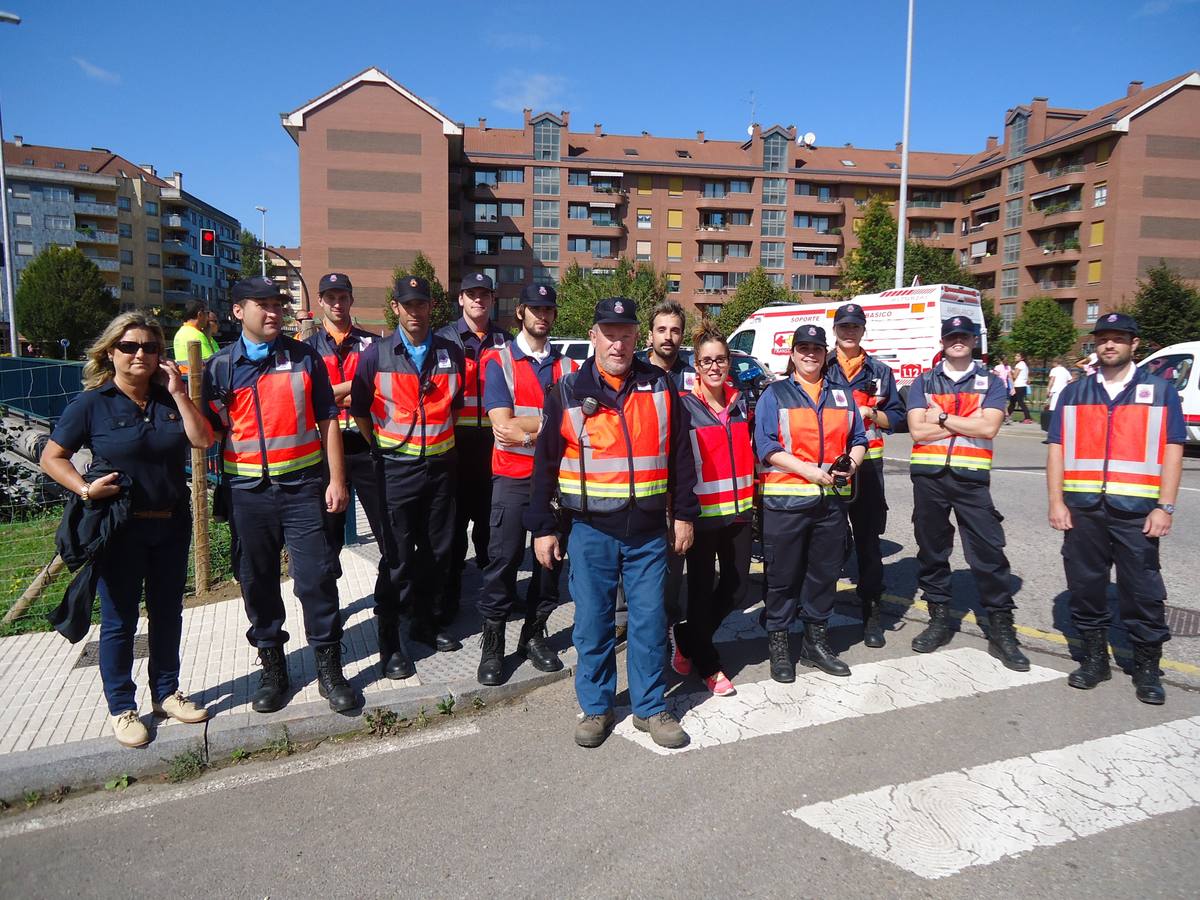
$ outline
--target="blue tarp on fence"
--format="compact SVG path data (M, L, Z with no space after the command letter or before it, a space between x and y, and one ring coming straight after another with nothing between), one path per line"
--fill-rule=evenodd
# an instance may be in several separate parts
M22 357L0 357L0 404L41 419L53 420L58 418L72 398L82 390L82 362Z

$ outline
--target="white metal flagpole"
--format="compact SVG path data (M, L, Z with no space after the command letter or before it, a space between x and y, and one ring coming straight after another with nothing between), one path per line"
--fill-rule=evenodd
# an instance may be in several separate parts
M904 253L906 243L909 159L909 136L914 10L915 0L909 0L908 12L905 82L901 161L901 172L898 202L898 225L895 278L894 288L901 288L904 283Z

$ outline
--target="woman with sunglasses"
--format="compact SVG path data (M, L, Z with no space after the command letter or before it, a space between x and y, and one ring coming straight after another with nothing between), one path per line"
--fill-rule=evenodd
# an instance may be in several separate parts
M209 714L179 691L182 608L191 532L191 517L185 463L189 447L206 448L212 443L212 429L190 399L176 363L163 359L164 335L157 322L135 311L114 318L88 351L82 378L85 390L73 399L59 420L42 455L41 466L50 477L91 504L110 500L122 492L117 480L124 475L130 484L130 519L111 536L99 561L101 613L99 660L101 677L115 736L122 745L136 748L150 742L149 732L138 716L132 670L139 606L144 594L149 632L148 671L153 713L189 723L203 722ZM90 481L79 474L69 460L82 446L107 463L112 473Z
M734 695L735 687L722 670L712 636L730 611L742 608L749 578L752 530L751 526L755 470L747 402L729 383L730 359L728 346L723 335L705 326L693 338L696 375L693 391L683 396L684 424L689 429L697 477L696 493L701 509L692 546L686 555L688 595L687 620L672 627L672 667L683 676L695 671L716 696ZM714 578L714 564L719 565L719 577Z

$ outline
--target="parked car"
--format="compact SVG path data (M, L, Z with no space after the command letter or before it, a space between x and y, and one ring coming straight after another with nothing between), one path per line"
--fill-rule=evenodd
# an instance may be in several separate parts
M1175 386L1181 397L1187 433L1187 442L1194 447L1200 443L1200 378L1196 370L1195 362L1200 353L1200 341L1180 343L1163 348L1150 355L1139 364L1153 374L1162 378Z
M550 343L564 355L576 361L581 363L592 355L592 345L589 339L551 338Z

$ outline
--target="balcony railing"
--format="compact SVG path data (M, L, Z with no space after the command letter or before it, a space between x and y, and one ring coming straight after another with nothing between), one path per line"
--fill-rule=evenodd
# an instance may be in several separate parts
M172 228L189 228L188 220L183 216L176 214L169 214L162 216L162 223L165 227Z
M591 225L598 227L620 227L622 223L618 220L598 218L599 217L591 217Z
M943 205L943 201L937 200L911 200L906 204L910 208L941 208Z
M969 227L969 233L976 233L991 225L998 223L999 219L998 218L984 222L980 222Z
M1067 174L1084 172L1085 168L1083 164L1072 164L1072 165L1050 168L1043 173L1047 179L1052 179Z
M697 230L706 231L727 231L731 227L727 224L706 223L701 222Z
M699 263L723 263L727 257L723 255L718 256L699 256L694 260Z
M1078 211L1082 209L1082 205L1079 200L1067 202L1067 201L1047 205L1040 208L1031 204L1031 211L1043 214L1045 216L1051 216L1069 212Z
M1038 245L1044 255L1049 255L1071 251L1076 251L1080 250L1080 244L1078 240L1071 240L1058 243L1042 243Z
M86 201L75 201L74 208L76 213L81 214L113 218L117 217L117 208L116 204L101 203Z
M80 243L109 244L116 245L119 239L117 232L109 232L87 229L77 229L75 233L75 242Z
M87 255L87 258L93 263L102 271L111 272L115 272L119 271L119 263L117 259Z
M1052 290L1064 288L1072 288L1076 287L1076 279L1073 278L1069 279L1062 279L1058 280L1046 279L1037 282L1038 287L1044 290Z

